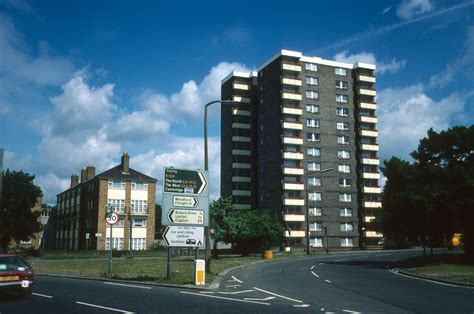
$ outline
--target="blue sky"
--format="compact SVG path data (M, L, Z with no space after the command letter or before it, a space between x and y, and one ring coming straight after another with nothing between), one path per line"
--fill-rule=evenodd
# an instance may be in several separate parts
M233 70L253 70L281 49L300 51L305 55L348 62L363 61L377 64L377 77L380 155L383 159L395 155L406 159L430 126L440 130L455 125L472 125L474 117L474 1L408 0L392 1L313 1L29 1L0 0L0 147L5 149L4 167L34 173L48 203L54 203L56 194L68 187L71 173L92 162L99 173L117 164L123 150L131 154L131 167L159 179L160 189L164 166L203 168L202 114L204 103L219 98L220 80ZM219 196L219 111L217 106L211 112L210 149L211 197Z

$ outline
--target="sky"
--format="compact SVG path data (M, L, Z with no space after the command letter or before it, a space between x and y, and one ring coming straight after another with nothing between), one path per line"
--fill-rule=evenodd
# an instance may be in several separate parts
M4 169L20 170L35 175L35 183L42 188L45 203L55 204L56 194L69 187L71 173L80 173L81 168L93 163L97 174L117 165L123 152L128 151L132 168L158 179L157 200L161 204L163 167L203 169L203 105L210 101L220 99L220 81L232 71L252 71L282 49L299 51L306 55L352 63L358 61L376 64L380 156L382 160L395 156L409 160L409 154L431 126L438 131L457 125L471 125L474 120L474 0L329 1L260 1L254 0L224 1L96 1L0 0L0 148L4 149ZM209 126L210 199L219 197L220 155L219 104L211 106Z

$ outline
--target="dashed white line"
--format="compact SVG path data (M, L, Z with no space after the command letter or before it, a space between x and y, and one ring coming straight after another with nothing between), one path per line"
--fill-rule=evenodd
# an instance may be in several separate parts
M316 273L312 271L311 270L311 274L314 275L314 276L319 278L319 275Z
M198 293L203 294L215 294L215 292L207 291L201 291Z
M242 285L238 284L240 285L227 285L224 287L228 288L232 288L239 287Z
M53 298L53 296L46 295L37 293L30 293L33 295L46 298Z
M97 308L104 309L117 312L125 313L129 314L134 313L129 311L112 308L98 305L87 303L77 301L74 303L81 305L93 307Z
M104 282L104 284L111 285L122 286L126 287L130 287L144 289L151 289L151 287L135 285L130 284L116 283L108 282Z
M313 270L316 266L314 264L312 267L311 265L311 270Z
M325 282L330 283L331 283L331 281L326 279Z
M311 306L308 304L296 304L292 306L294 307L298 307L305 308Z
M324 263L320 263L317 265L324 265Z
M269 296L271 297L261 298L244 298L244 300L260 301L268 301L276 298L277 297Z
M295 299L294 299L284 296L268 291L255 287L253 287L254 289L271 295L275 296L292 301L300 303L303 303L303 301Z
M234 276L230 276L234 279L233 280L241 284L244 282L240 280Z
M346 258L342 258L344 259L340 259L334 260L336 262L345 261L349 260Z
M241 294L255 291L253 290L243 290L243 291L227 292L218 292L218 294L223 294L230 295Z
M355 313L360 314L360 312L348 310L343 309L342 311L344 312L351 313Z
M262 302L247 300L235 299L226 297L211 295L202 294L184 291L180 291L180 293L194 295L198 296L211 298L220 299L238 302L249 303L264 305L272 305L269 303Z

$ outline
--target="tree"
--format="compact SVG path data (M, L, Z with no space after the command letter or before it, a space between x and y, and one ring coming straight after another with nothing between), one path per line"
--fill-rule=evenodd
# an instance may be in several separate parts
M211 229L213 229L214 249L214 253L216 257L216 245L219 240L228 243L232 243L240 253L245 254L251 253L261 248L267 248L281 236L283 232L283 228L277 218L259 210L254 210L234 209L232 206L231 197L221 198L210 203L210 209Z
M7 169L3 176L3 203L0 209L0 244L5 252L12 239L16 241L27 240L36 232L40 231L40 225L37 220L39 213L33 213L31 209L37 201L37 198L42 196L41 188L33 184L34 176L21 172L11 171Z
M463 233L463 243L467 258L474 259L474 229L472 223L474 216L474 126L467 127L459 126L438 133L430 129L426 138L421 139L417 150L411 153L415 161L411 164L395 157L385 162L382 171L387 179L383 195L383 212L380 224L385 234L396 242L405 239L415 240L417 238L428 239L431 247L445 243L453 233Z
M162 209L161 205L160 205L156 203L155 206L155 232L160 232L160 231L162 228Z

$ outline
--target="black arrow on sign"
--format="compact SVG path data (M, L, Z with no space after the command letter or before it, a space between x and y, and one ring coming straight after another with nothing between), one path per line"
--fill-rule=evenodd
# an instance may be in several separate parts
M167 239L166 236L170 228L169 226L168 226L163 234L163 235L162 237L165 242L166 242L167 246L170 246L170 244Z
M172 217L172 215L174 212L174 210L171 210L168 215L168 218L171 223L174 223L174 221Z

